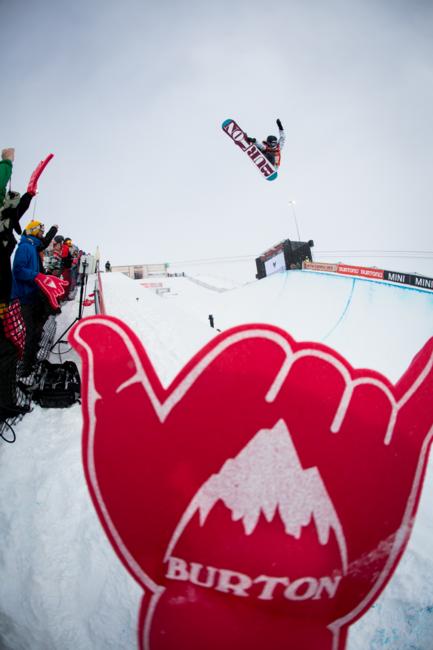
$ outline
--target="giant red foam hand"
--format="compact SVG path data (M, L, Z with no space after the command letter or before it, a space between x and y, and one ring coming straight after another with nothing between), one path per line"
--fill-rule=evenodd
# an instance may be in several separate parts
M65 292L65 287L68 286L68 282L55 276L38 273L35 277L35 282L39 288L47 298L50 305L54 310L58 310L59 308L58 298L62 297Z
M27 189L27 193L31 194L34 196L37 192L37 187L39 179L41 175L45 168L54 156L51 152L46 158L39 163L33 172L29 181Z
M263 325L240 326L217 336L188 363L168 388L163 388L139 340L122 322L104 316L80 320L69 337L83 357L83 459L90 492L104 529L123 564L145 590L139 624L140 647L150 650L254 649L293 650L344 650L348 626L363 614L379 595L395 568L407 542L419 498L433 426L433 338L424 347L396 386L374 371L354 370L337 352L317 343L298 343L280 329Z

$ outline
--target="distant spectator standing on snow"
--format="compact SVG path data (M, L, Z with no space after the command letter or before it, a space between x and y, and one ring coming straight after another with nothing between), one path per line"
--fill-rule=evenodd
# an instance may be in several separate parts
M285 133L280 119L276 120L279 131L279 135L278 139L275 135L269 135L261 144L254 138L248 137L248 142L255 145L263 154L272 165L277 169L279 168L281 161L281 152L285 143Z
M105 271L107 272L111 272L112 268L111 270L111 265L109 261L107 261L105 265Z

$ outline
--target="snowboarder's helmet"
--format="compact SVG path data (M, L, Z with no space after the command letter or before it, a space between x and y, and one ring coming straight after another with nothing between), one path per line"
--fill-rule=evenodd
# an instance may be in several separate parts
M273 135L269 135L266 141L268 145L272 147L276 147L278 143L278 141L277 137Z

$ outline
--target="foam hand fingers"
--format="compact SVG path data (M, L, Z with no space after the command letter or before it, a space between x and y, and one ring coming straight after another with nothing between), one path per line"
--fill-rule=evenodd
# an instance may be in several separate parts
M85 424L83 444L87 477L92 496L106 531L123 561L141 584L146 585L145 575L163 581L163 559L174 530L192 498L209 475L218 470L228 457L236 453L256 433L261 410L266 408L265 395L284 357L280 348L268 340L256 343L249 337L243 342L242 333L221 342L216 349L211 345L185 367L168 389L163 389L149 360L137 338L124 324L113 318L92 317L81 321L71 332L70 339L83 358L83 409ZM258 374L255 350L258 345L266 359ZM235 427L236 435L223 435L227 428ZM147 550L143 556L143 543Z

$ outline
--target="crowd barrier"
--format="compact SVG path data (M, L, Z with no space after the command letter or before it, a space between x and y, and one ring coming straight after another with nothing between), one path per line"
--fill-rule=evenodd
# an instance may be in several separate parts
M98 270L97 277L95 288L95 313L105 315L106 313L104 298L103 291L101 276L101 272Z

